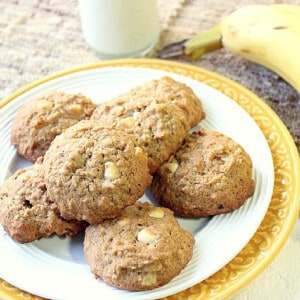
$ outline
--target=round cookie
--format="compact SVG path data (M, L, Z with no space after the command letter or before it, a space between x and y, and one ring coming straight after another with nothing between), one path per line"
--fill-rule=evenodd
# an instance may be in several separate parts
M45 152L49 147L53 139L65 129L83 119L89 119L96 106L91 100L80 94L67 94L63 92L53 91L32 100L24 104L18 111L12 122L11 137L11 143L17 147L19 154L34 163L38 157L43 156Z
M43 237L48 237L53 234L70 237L85 229L86 223L74 220L70 221L65 220L60 216L56 204L51 201L46 192L46 187L43 176L42 163L38 160L34 165L18 170L10 177L5 181L0 190L0 220L2 225L12 238L21 243L27 243Z
M164 103L168 105L172 103L182 110L185 115L190 127L196 126L201 120L205 118L205 113L203 109L201 101L195 94L192 89L185 84L177 81L168 76L164 76L159 79L152 80L135 87L129 91L102 105L97 107L93 114L94 118L96 119L106 114L120 116L120 114L125 115L135 110L139 110L153 102Z
M154 174L152 183L150 188L155 198L161 205L169 208L179 215L189 217L206 217L224 213L230 212L240 207L254 192L254 181L252 178L252 163L250 158L243 148L231 139L223 134L213 131L201 131L188 135L180 149Z
M70 219L84 220L95 225L104 219L116 217L124 207L134 204L143 194L145 190L150 184L152 179L147 166L148 162L147 157L141 148L136 145L132 136L116 129L104 127L94 121L83 120L70 127L60 135L56 137L44 157L45 178L47 186L47 191L51 199L56 202L63 218Z
M145 203L137 202L135 205L127 207L116 219L105 221L98 225L91 225L86 230L84 241L84 251L87 262L96 278L100 278L108 284L118 288L135 291L144 290L149 290L164 285L181 272L192 257L193 253L194 240L193 235L180 227L172 211L166 208L156 207L149 203Z
M134 135L137 143L144 151L148 156L148 165L151 173L154 173L177 149L180 146L190 127L188 123L185 115L182 110L172 103L158 103L154 101L150 103L140 101L136 106L129 109L125 108L120 110L116 115L114 109L107 111L102 115L99 115L99 110L96 115L92 115L91 120L96 120L105 126L113 126L120 129L125 132Z

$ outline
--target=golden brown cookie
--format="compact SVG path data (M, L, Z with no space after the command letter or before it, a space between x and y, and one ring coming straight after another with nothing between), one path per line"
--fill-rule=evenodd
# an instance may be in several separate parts
M33 165L19 170L5 181L0 190L0 220L2 225L12 238L21 243L31 242L31 241L54 234L70 237L85 229L86 225L84 222L63 220L60 215L56 204L47 196L46 187L43 176L42 164L39 160Z
M61 133L65 129L83 119L89 119L96 106L91 100L80 94L68 94L63 92L53 91L39 97L28 102L21 106L12 122L11 137L11 143L17 147L19 154L34 163L38 157L43 156L45 152L48 148L55 136Z
M152 80L138 86L108 102L98 107L93 114L95 119L106 114L118 116L123 115L130 114L135 111L147 106L153 102L169 104L172 103L182 110L188 120L190 127L197 125L205 116L201 101L195 94L192 89L183 83L175 80L167 76L164 76L159 79Z
M178 215L192 217L205 217L230 212L240 207L254 192L254 181L252 178L252 163L250 157L241 146L225 135L214 131L200 131L187 136L183 144L173 156L154 174L152 184L150 188L157 201L163 206L170 208Z
M127 207L115 220L108 220L96 226L95 225L87 227L84 242L84 250L86 259L92 271L96 278L100 278L108 284L118 288L135 291L144 290L149 290L164 285L181 272L181 271L191 259L193 254L194 239L191 233L181 228L173 214L169 209L154 206L149 203L145 203L137 202L135 205Z
M135 142L132 136L116 129L104 127L93 121L83 120L72 126L55 138L44 157L45 179L49 196L56 202L63 218L70 219L84 220L95 225L104 219L116 217L124 207L134 204L143 194L146 188L150 185L152 177L149 173L147 156Z
M190 127L185 115L182 110L172 103L158 103L154 101L147 104L143 102L137 103L136 104L135 108L128 110L125 108L116 115L114 112L114 107L110 112L105 111L103 115L100 115L100 110L96 115L92 115L91 119L96 120L105 126L113 126L127 133L132 134L135 138L137 143L144 151L148 156L148 162L150 173L155 172L161 165L164 162L174 153L181 144Z

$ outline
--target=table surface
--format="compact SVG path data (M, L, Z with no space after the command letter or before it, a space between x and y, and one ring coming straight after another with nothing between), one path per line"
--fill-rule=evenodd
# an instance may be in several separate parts
M99 60L95 52L88 47L84 41L82 35L76 0L61 1L57 0L0 0L0 99L4 98L19 88L37 79L56 72L81 65L93 63ZM299 152L300 150L300 97L295 90L276 74L258 65L238 57L224 49L205 55L202 59L192 63L179 59L175 60L203 67L227 77L241 84L258 95L262 99L274 110L283 121L291 134ZM300 5L300 0L280 1L253 1L239 0L228 1L212 0L208 1L194 0L158 0L160 10L161 26L161 37L155 49L158 50L166 44L190 37L197 33L209 28L216 24L224 16L236 8L244 5L256 3L291 3ZM299 219L284 248L268 267L254 280L231 299L237 300L248 299L300 299L300 224ZM155 56L157 51L153 51L149 56Z

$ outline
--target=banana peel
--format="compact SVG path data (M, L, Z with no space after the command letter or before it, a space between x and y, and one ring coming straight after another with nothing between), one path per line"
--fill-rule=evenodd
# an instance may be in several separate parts
M223 47L236 54L244 58L261 65L275 72L296 89L300 94L300 60L299 56L300 50L300 6L289 4L273 4L265 5L251 5L239 8L227 16L218 24L214 27L191 38L175 43L169 45L162 49L159 55L161 58L182 57L192 61L197 60L207 53L223 48Z

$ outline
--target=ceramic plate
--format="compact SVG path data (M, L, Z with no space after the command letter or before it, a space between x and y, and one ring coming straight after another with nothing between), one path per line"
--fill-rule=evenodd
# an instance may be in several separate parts
M85 261L82 246L83 234L73 238L60 238L56 236L22 245L13 241L0 226L0 276L3 280L0 293L11 294L17 299L33 297L19 289L41 297L53 299L82 299L88 294L90 299L153 299L165 297L172 299L197 295L198 299L204 299L230 295L258 273L271 258L265 259L265 253L270 252L274 256L285 241L297 216L290 211L291 206L295 206L294 193L299 187L296 180L299 173L293 171L292 157L298 158L288 132L273 111L254 95L237 84L219 75L197 68L177 63L155 60L117 60L65 71L42 79L23 88L1 102L0 119L1 128L0 133L0 184L18 168L30 165L20 157L9 141L11 122L20 105L48 91L57 90L72 93L82 93L97 103L102 103L139 84L166 75L189 85L202 101L207 117L197 126L222 132L241 144L250 155L254 166L253 175L256 185L254 195L239 209L231 213L209 218L190 219L178 218L181 225L194 234L196 241L192 260L180 274L165 286L147 292L133 292L118 290L108 286L100 280L95 280ZM141 201L153 201L150 193L146 192ZM265 219L273 215L271 231ZM273 202L276 201L276 210L280 209L283 215L274 211ZM285 159L285 164L279 166L281 159ZM283 222L288 224L288 230L282 226ZM291 213L293 218L286 220ZM16 287L9 286L7 282ZM280 238L275 241L276 236Z

